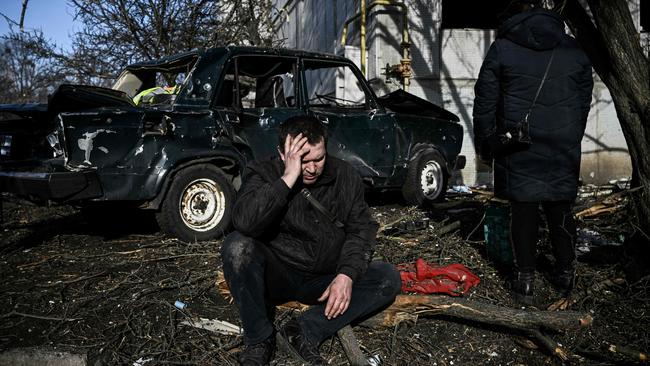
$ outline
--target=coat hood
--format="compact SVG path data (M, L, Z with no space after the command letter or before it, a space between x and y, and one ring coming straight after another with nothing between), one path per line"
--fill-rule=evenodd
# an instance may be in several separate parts
M557 13L545 9L537 8L513 16L505 21L499 28L497 37L506 38L524 47L536 50L545 50L554 48L565 35L564 28L564 23L561 17Z

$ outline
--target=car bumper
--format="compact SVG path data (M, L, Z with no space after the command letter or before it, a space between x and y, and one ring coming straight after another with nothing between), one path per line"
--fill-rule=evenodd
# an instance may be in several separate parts
M62 202L93 198L98 197L102 195L102 190L97 175L94 171L82 172L51 172L47 173L29 172L4 172L0 171L0 191L13 193L19 196L27 197L33 200L49 200Z

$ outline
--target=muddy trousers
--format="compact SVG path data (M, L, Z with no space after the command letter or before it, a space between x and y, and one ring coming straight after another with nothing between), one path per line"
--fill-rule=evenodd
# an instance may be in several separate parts
M515 259L516 271L534 273L536 257L536 245L538 238L538 227L540 223L539 202L511 202L511 241ZM566 269L573 265L575 260L576 224L571 211L571 203L563 201L553 202L540 202L546 218L549 236L556 262L556 269Z
M288 267L278 260L264 243L243 235L234 231L225 239L221 249L224 275L239 311L244 333L244 341L246 345L258 343L266 339L274 333L273 320L274 305L293 300L310 305L309 309L303 312L298 321L306 338L314 344L319 344L345 326L355 321L371 315L391 304L401 288L401 280L398 271L391 264L380 262L371 262L367 271L353 282L351 302L346 312L336 318L329 320L324 316L325 304L317 301L336 274L314 276Z

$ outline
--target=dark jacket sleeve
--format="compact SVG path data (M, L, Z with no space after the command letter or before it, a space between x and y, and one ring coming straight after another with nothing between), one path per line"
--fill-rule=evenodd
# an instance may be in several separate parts
M497 44L495 41L489 49L481 67L478 79L475 85L475 96L473 112L473 127L475 148L477 152L484 160L489 160L485 157L486 153L484 143L486 137L496 129L496 120L497 106L500 96L500 88L499 84L500 72L500 66L498 58L498 51Z
M287 197L290 192L289 188L282 179L278 179L272 182L267 182L257 171L248 168L244 178L244 182L239 192L237 200L234 207L232 219L233 225L235 229L245 235L252 237L258 237L262 235L268 227L276 223L276 219L282 215L287 205Z
M348 275L354 281L366 271L375 249L378 224L372 217L364 196L363 184L360 178L354 173L353 185L351 188L353 205L345 222L345 239L338 261L337 273Z
M594 85L592 73L592 68L589 62L584 68L580 81L580 89L582 93L581 106L581 117L584 124L587 121L591 103L593 86Z

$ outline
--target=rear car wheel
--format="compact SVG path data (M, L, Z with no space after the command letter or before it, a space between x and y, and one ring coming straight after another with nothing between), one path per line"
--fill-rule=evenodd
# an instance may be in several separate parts
M179 171L174 178L160 210L155 216L162 230L167 233L173 235L186 242L209 240L222 236L227 230L230 224L232 209L235 195L233 187L221 170L213 165L205 164L199 164Z
M448 181L448 175L445 161L441 155L435 151L428 151L420 154L419 157L412 161L409 166L406 180L402 188L403 197L408 204L414 205L422 207L434 202L438 202L444 199Z

